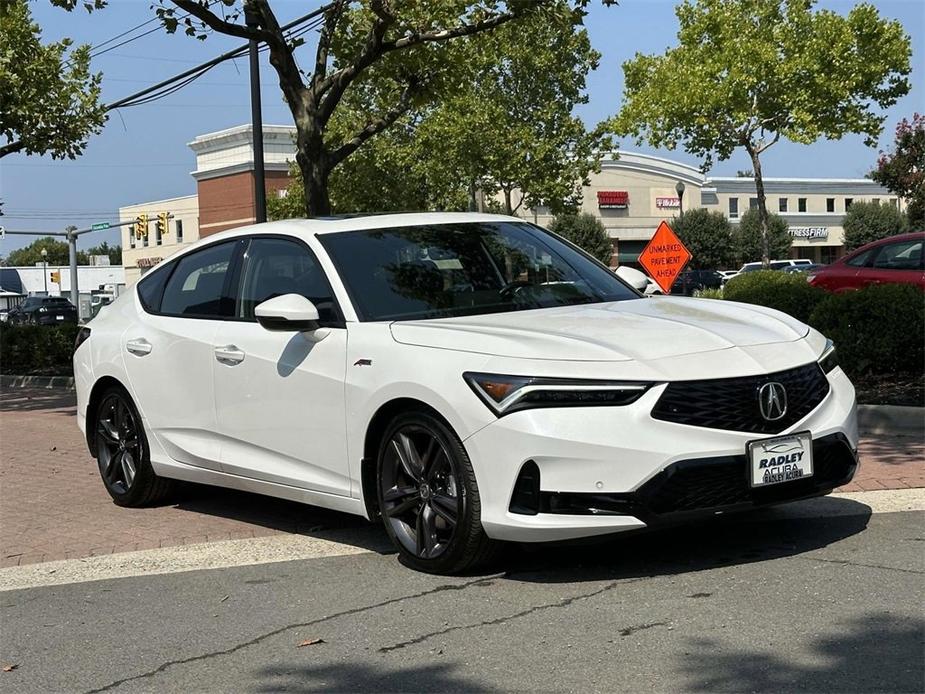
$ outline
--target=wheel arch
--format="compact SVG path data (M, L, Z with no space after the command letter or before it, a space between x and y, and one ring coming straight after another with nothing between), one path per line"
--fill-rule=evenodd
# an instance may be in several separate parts
M376 470L378 451L385 433L391 421L399 415L411 412L424 412L438 419L454 433L455 429L445 416L431 405L421 400L411 397L400 397L385 402L377 409L367 425L363 447L363 456L361 462L361 486L364 504L368 518L374 522L379 516L378 496L376 488Z

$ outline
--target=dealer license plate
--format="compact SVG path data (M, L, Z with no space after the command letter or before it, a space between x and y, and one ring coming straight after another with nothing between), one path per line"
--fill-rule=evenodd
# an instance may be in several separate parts
M812 476L813 472L812 455L812 436L809 431L749 442L746 446L750 469L750 482L752 487L759 487L782 483Z

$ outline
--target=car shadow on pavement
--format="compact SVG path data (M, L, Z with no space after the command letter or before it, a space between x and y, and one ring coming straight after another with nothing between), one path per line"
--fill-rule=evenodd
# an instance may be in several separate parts
M348 544L381 554L391 554L395 552L380 524L371 524L359 516L248 492L182 482L170 505L179 510L225 518L285 533L303 535Z
M263 692L401 692L490 692L494 690L453 671L462 667L445 663L434 665L387 669L366 663L348 662L324 665L306 666L302 662L264 668L257 674L266 682L255 691Z
M682 668L686 690L708 692L732 691L753 692L921 692L925 686L925 660L922 656L925 648L925 620L893 614L874 612L836 624L833 633L816 635L801 659L786 657L793 653L783 645L780 655L769 650L748 648L735 650L708 637L693 639L683 650ZM769 634L769 641L774 642L774 635Z
M5 388L0 391L0 412L26 412L58 410L57 414L72 416L76 415L76 396L74 391L63 389L33 389Z
M581 543L550 546L524 546L520 554L499 567L509 580L550 583L607 580L685 573L793 556L819 549L862 532L867 526L871 513L870 508L853 500L838 498L823 498L774 507L671 527L627 533Z

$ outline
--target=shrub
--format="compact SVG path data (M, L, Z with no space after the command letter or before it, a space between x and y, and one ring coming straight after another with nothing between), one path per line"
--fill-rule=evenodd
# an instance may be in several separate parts
M610 264L613 251L613 247L611 239L603 225L596 217L587 213L580 214L566 214L557 216L549 227L551 231L567 239L587 252L602 262L606 265Z
M695 208L676 218L671 221L672 228L692 254L690 267L694 269L713 269L730 266L734 262L735 252L731 224L722 213L701 208Z
M895 206L887 204L882 205L878 202L856 202L849 207L843 220L844 238L846 250L852 250L871 242L904 232L906 228L906 222L904 216Z
M762 257L762 245L759 213L757 209L749 209L742 216L734 236L736 244L736 255L741 262L761 261ZM788 257L792 242L787 222L777 214L769 213L769 259L778 259Z
M801 273L791 273L761 270L742 274L729 280L724 288L723 297L728 300L761 305L782 311L803 322L808 322L813 309L827 295L822 289L814 287L807 282L806 276Z
M0 373L12 375L72 375L72 359L74 343L78 328L74 323L58 326L19 326L15 327L4 325L0 330Z
M721 288L707 288L700 290L695 290L693 296L697 298L716 299L724 299L724 290Z
M829 295L816 305L810 318L810 324L835 342L840 363L850 376L870 374L921 374L925 365L925 303L921 289L913 285L885 284L867 287L862 290Z

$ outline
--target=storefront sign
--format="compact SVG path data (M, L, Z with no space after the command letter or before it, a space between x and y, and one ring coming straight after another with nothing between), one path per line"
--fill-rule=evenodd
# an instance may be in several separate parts
M598 204L600 209L627 209L629 202L629 195L628 191L597 191Z
M790 235L795 238L818 239L828 239L828 227L790 227L789 230Z
M681 205L680 198L676 197L656 197L656 208L679 209Z
M137 260L137 267L142 268L149 268L154 266L163 260L161 257L142 257Z

